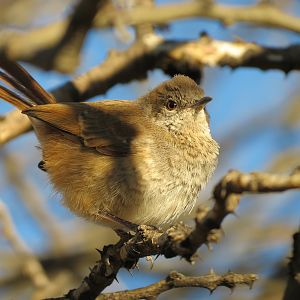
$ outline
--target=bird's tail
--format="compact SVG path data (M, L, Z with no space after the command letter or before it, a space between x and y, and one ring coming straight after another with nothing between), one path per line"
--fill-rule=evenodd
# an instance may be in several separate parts
M0 58L0 67L3 71L0 70L0 79L7 87L0 84L0 98L8 102L16 107L21 110L27 109L33 106L44 104L49 104L57 102L53 95L52 95L42 88L36 80L21 66L17 63L12 61L1 55Z

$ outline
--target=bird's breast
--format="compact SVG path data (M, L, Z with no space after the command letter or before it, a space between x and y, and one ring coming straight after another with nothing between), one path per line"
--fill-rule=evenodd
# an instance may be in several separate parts
M124 191L129 190L132 194L130 197L135 204L132 215L124 216L124 218L133 219L135 223L143 223L155 225L160 225L175 220L182 214L186 212L190 212L194 205L199 191L206 183L215 168L216 160L204 155L195 155L195 151L184 151L180 148L167 146L159 147L153 141L148 140L141 147L142 151L137 151L135 156L131 159L126 169L128 171L132 166L133 168L126 177Z

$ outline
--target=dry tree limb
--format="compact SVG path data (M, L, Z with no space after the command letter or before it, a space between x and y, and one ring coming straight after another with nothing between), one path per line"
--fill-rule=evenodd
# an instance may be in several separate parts
M98 13L94 20L93 26L99 28L115 27L118 24L136 26L146 24L165 24L179 19L200 18L202 17L211 19L218 20L227 25L242 22L252 23L252 24L289 30L300 33L300 19L284 12L272 4L258 4L251 6L234 6L218 4L211 1L196 1L148 7L134 7L127 10L117 10L109 0ZM68 25L68 20L63 20L31 31L22 33L12 32L2 32L0 40L0 50L4 50L11 59L27 61L35 64L35 55L43 49L55 48L59 44L67 29Z
M292 236L294 241L293 246L293 254L290 260L289 265L289 274L287 286L284 295L283 300L291 300L296 299L299 297L300 293L300 230Z
M240 198L243 193L268 193L300 188L300 172L295 172L290 175L276 175L264 173L252 173L246 174L236 171L231 171L224 176L216 186L213 193L215 203L211 210L198 210L195 220L195 226L193 229L182 223L173 226L164 232L151 226L141 225L136 232L123 233L118 243L106 246L100 251L100 259L92 269L89 275L85 277L82 283L77 289L71 290L64 296L56 299L94 299L108 286L113 282L122 267L129 269L134 267L140 258L153 255L163 255L167 258L178 256L183 257L187 260L193 262L198 248L204 244L218 241L221 235L220 230L224 218L229 214L234 212L238 205Z
M111 293L105 293L96 298L99 300L129 300L150 299L154 299L164 292L173 289L177 288L190 287L195 287L208 289L212 293L218 286L223 286L227 287L232 290L238 285L247 285L251 288L253 284L258 278L258 276L254 274L238 274L230 272L224 275L218 275L212 272L208 275L196 276L186 276L182 274L172 270L166 279L160 281L148 286L141 288L136 289L129 291L123 291Z
M143 39L136 42L128 49L124 51L111 51L104 62L78 77L68 82L52 91L56 98L64 102L71 101L84 101L99 94L103 94L116 84L123 83L127 83L135 79L145 78L148 71L157 68L164 70L168 74L182 73L188 75L199 81L201 74L201 70L203 66L229 66L233 68L244 66L249 66L265 70L274 68L282 70L286 72L300 69L300 45L296 45L285 48L269 48L241 41L232 42L228 42L220 40L214 40L204 35L197 40L187 41L164 41L159 37L155 35L146 35ZM27 117L21 115L18 111L13 111L0 119L0 145L5 143L21 134L30 130L30 123Z

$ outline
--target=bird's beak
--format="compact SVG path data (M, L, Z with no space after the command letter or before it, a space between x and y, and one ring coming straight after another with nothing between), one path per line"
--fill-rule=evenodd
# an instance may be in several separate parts
M209 103L212 99L212 97L206 96L202 97L201 99L197 100L193 106L195 108L200 110L201 109L205 107L207 103Z

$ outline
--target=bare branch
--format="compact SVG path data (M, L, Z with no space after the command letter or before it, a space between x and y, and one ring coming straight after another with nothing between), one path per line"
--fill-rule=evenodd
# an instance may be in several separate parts
M123 291L112 293L103 294L98 297L97 296L97 300L127 300L150 299L154 299L158 296L164 292L175 288L192 287L196 287L208 289L212 293L217 287L222 286L228 287L232 290L238 285L247 285L251 288L253 284L258 278L258 276L254 274L238 274L230 272L224 275L218 275L214 273L210 273L209 275L197 276L186 276L175 271L172 271L167 278L156 283L145 287L136 289L129 291Z

